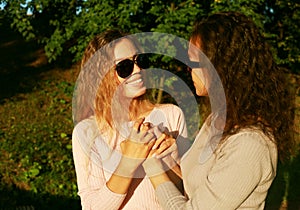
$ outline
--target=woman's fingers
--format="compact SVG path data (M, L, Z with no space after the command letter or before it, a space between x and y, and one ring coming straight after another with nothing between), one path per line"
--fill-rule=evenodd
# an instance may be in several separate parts
M171 137L168 138L163 141L162 141L157 150L155 153L157 154L155 155L158 155L162 153L167 150L175 144L175 139L173 138L169 138Z
M156 141L152 149L154 150L158 148L163 141L164 141L167 136L164 132Z
M147 143L151 141L152 140L157 140L156 139L156 137L153 133L147 132L145 136L143 137L142 141L143 143ZM155 143L155 141L154 141L153 146Z
M140 131L138 135L139 137L139 142L142 143L147 143L152 140L156 138L156 137L153 131L153 128L151 124L152 123L146 122L144 123L140 126Z
M146 118L142 118L138 119L135 123L134 122L133 129L138 132L140 131L140 128L143 123L145 119Z
M120 145L123 156L124 155L131 158L146 158L151 150L155 142L155 139L153 139L148 142L143 144L136 142L128 140L126 140L122 141Z
M143 123L145 119L146 118L139 118L134 124L130 134L129 139L135 142L143 143L144 141L145 143L144 138L146 135L147 134L147 130L149 130L149 126L146 122L145 126Z
M150 140L147 144L149 152L153 151L152 150L152 148L155 143L155 139L151 139L153 140Z
M144 133L148 131L151 127L150 123L148 122L146 122L140 125L140 132L143 132Z

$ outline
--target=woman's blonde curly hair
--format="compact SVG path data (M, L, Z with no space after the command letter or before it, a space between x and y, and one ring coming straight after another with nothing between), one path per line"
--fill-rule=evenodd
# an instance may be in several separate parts
M111 108L112 110L112 100L116 92L119 83L116 77L114 58L114 48L119 39L126 36L129 39L134 39L127 34L122 32L117 29L110 29L94 37L89 43L85 50L81 63L81 75L78 77L76 94L77 98L74 105L77 105L75 118L76 118L75 123L94 115L95 115L100 132L114 132L115 128L113 122ZM146 107L151 110L154 106L143 94L142 96L135 98L131 101L130 111L128 114L130 119L137 117L140 107ZM132 42L138 48L136 40L132 40ZM121 107L123 101L118 101ZM90 94L91 92L95 94Z

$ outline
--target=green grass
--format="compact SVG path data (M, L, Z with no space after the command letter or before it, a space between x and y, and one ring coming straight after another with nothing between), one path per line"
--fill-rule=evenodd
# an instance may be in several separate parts
M73 201L78 206L78 201L75 174L72 157L71 135L73 126L71 114L71 102L73 90L73 82L64 80L66 78L48 77L47 79L41 80L34 85L30 93L20 93L4 101L0 107L0 170L0 176L1 180L0 189L0 209L4 208L28 205L41 206L41 209L48 209L45 207L55 205L56 209L65 209L68 200L71 206ZM59 200L64 201L60 203Z

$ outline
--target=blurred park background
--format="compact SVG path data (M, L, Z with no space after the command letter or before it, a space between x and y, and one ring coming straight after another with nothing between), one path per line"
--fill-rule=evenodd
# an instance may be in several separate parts
M297 105L295 126L299 128L300 78L300 7L299 0L288 1L284 0L205 0L201 1L187 0L104 0L0 0L0 186L0 209L15 209L23 207L29 209L81 209L77 191L76 180L72 156L71 136L73 127L72 114L72 97L74 84L80 70L79 61L88 42L93 36L109 28L116 27L132 33L141 32L160 32L172 34L188 40L194 18L198 16L203 16L218 11L231 10L243 12L254 19L272 46L277 63L288 69L288 76L291 80L291 86L295 91L295 101ZM278 173L267 198L266 209L273 210L285 209L300 210L300 158L297 152L288 163L278 163ZM165 64L168 70L188 80L188 74L182 73L182 68L173 63ZM159 102L170 102L166 94Z

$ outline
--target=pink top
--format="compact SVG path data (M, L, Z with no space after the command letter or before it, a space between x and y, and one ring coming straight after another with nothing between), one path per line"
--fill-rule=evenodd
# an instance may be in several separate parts
M118 164L120 159L120 144L125 138L121 136L115 137L113 139L117 142L115 151L108 144L108 140L104 135L100 135L97 128L96 122L94 117L91 117L82 121L75 126L72 138L73 154L77 178L78 190L79 188L78 195L80 196L81 200L82 209L102 209L106 210L123 209L133 210L148 209L150 210L161 209L157 199L152 185L148 177L144 177L144 172L141 170L140 178L133 180L127 194L118 194L111 191L107 188L106 183L114 171ZM170 131L178 132L179 136L186 138L187 134L186 126L184 116L181 110L176 105L167 104L154 108L150 114L146 117L145 122L150 122L155 125L157 125L161 123Z

